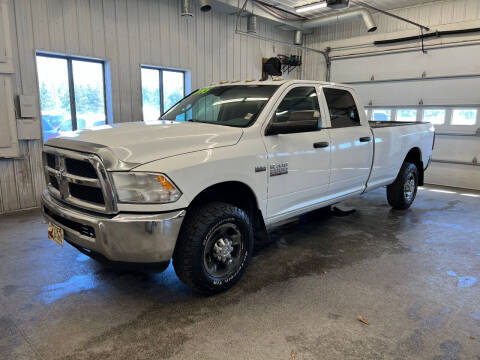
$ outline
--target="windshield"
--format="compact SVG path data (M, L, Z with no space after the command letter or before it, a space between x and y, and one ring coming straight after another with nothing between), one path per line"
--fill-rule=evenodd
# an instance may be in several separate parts
M235 85L233 86L223 86L201 89L191 94L180 101L164 114L160 119L170 120L199 122L238 127L247 127L255 121L264 106L278 87L277 85Z

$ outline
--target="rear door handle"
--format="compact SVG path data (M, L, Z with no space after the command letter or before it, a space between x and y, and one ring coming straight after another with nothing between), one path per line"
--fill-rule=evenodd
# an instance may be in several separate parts
M327 142L317 142L313 144L313 147L316 148L325 148L329 146L329 143Z
M371 138L370 136L366 137L360 137L359 141L362 142L370 142Z

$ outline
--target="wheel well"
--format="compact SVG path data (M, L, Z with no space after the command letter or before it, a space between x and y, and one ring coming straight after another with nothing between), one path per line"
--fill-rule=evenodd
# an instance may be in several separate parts
M419 176L419 184L420 186L424 185L424 168L422 158L421 150L417 147L410 149L405 159L405 162L407 162L415 164L418 170Z
M259 208L256 197L252 189L247 185L241 182L232 181L215 184L205 189L196 196L190 204L187 210L209 202L217 201L229 203L245 211L249 216L252 222L255 231L260 232L264 231L265 227L263 216Z

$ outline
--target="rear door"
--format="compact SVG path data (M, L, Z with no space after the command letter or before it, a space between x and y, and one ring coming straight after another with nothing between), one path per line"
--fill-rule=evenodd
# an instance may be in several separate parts
M292 113L304 111L318 111L318 130L308 132L272 135L263 137L267 152L269 177L268 186L268 194L267 217L280 220L293 215L305 207L314 206L323 197L328 195L328 190L330 174L330 141L328 131L321 128L322 118L327 115L320 110L317 87L312 85L295 85L286 89L275 105L272 112L269 116L271 122L295 121L296 116Z
M373 149L373 138L370 127L364 113L363 108L359 108L356 104L356 100L353 93L348 88L325 86L322 90L323 97L327 108L331 126L329 130L332 148L331 151L331 174L330 187L329 191L331 195L336 197L356 192L363 191L369 175L372 163Z

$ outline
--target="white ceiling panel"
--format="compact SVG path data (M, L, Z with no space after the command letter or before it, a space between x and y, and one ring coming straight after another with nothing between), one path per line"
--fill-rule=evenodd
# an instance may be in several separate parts
M402 8L435 1L433 0L361 0L368 4L383 10L390 10ZM316 0L261 0L270 4L287 10L295 13L295 8L300 6L320 2ZM316 10L312 11L304 12L298 15L304 16L309 18L318 16L325 15L332 13L339 10L333 10L326 8ZM349 8L352 9L358 7L352 3Z

